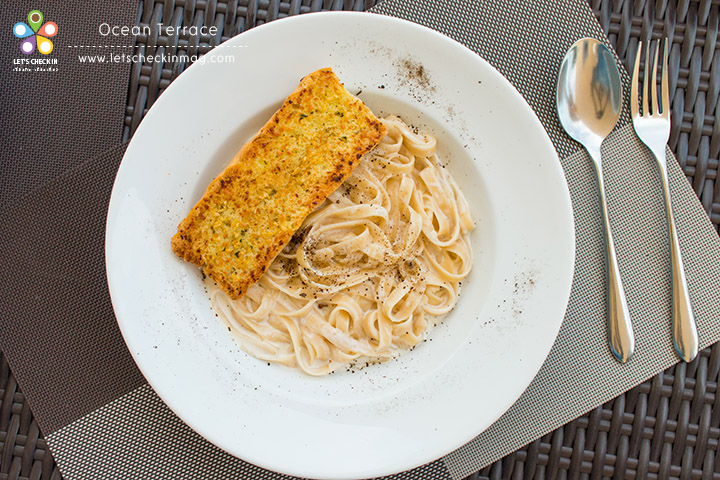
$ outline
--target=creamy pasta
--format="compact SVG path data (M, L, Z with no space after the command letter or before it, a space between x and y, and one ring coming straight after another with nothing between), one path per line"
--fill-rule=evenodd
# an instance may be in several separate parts
M447 313L455 306L461 282L471 270L472 254L468 236L474 226L465 197L436 156L436 138L416 133L398 117L390 116L383 120L389 131L376 149L366 156L350 177L309 216L284 250L278 255L265 274L242 298L233 301L211 281L208 285L212 306L237 335L244 350L262 360L298 367L310 375L322 375L357 361L385 361L418 344L438 317Z

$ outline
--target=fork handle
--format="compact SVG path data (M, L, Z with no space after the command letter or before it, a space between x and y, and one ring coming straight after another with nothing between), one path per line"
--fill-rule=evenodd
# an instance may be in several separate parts
M657 159L660 164L661 178L668 221L670 243L672 286L672 326L674 346L678 355L686 362L690 362L697 356L699 348L699 340L686 279L674 218L669 188L669 184L663 151L663 156L656 155Z
M621 363L627 363L634 352L635 341L628 307L620 274L611 230L603 178L600 150L599 145L597 149L587 148L594 161L601 203L604 226L606 253L607 305L607 319L609 347L614 357Z

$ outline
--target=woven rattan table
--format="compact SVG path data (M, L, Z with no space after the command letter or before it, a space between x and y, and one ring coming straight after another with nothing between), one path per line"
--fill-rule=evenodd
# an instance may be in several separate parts
M691 364L680 363L581 417L550 433L469 477L473 479L498 478L665 478L720 479L720 393L717 388L720 371L720 344L704 350ZM716 229L720 223L720 185L717 181L720 151L720 50L717 46L720 11L720 0L695 1L591 0L590 5L621 59L629 67L626 55L642 39L669 36L676 48L671 58L672 131L669 143ZM204 54L218 43L251 27L285 16L321 10L365 10L378 2L371 0L312 0L292 1L260 0L177 2L147 0L140 2L138 16L141 23L154 24L171 8L202 23L210 17L223 24L222 38L188 47ZM0 352L0 479L62 478L4 356ZM133 64L129 82L123 140L131 138L140 121L156 99L184 67L164 68L162 63L147 65ZM149 49L159 41L139 36L135 51Z

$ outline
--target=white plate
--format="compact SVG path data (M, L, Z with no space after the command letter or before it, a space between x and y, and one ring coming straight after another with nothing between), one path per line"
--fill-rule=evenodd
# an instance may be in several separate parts
M113 305L128 348L148 382L175 413L204 437L234 455L267 469L303 477L346 478L378 476L406 470L446 455L484 430L514 403L535 376L553 344L563 318L570 291L574 259L574 229L569 194L556 153L535 114L505 78L471 51L433 30L390 17L357 13L329 13L298 16L264 25L227 41L181 75L154 104L130 143L116 178L108 214L106 240L107 273ZM198 269L173 255L169 241L183 217L241 145L261 127L305 74L326 66L332 67L351 93L357 93L379 115L394 113L438 137L443 158L468 199L477 227L471 236L475 257L472 273L464 283L456 309L430 334L430 340L393 361L351 373L344 371L319 379L282 366L268 365L242 352L209 306ZM235 63L218 60L230 54Z

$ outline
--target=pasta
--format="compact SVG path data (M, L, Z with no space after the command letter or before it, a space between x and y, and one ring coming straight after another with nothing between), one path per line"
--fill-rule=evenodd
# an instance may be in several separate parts
M353 174L308 217L287 246L276 258L262 278L240 299L232 300L216 286L208 284L211 303L218 314L236 333L242 348L259 359L297 367L312 375L323 375L357 361L385 361L418 344L437 319L455 307L461 282L471 270L472 254L468 234L474 227L467 203L456 183L437 160L435 138L416 133L398 117L390 116L382 120L389 131L379 145L365 157Z

